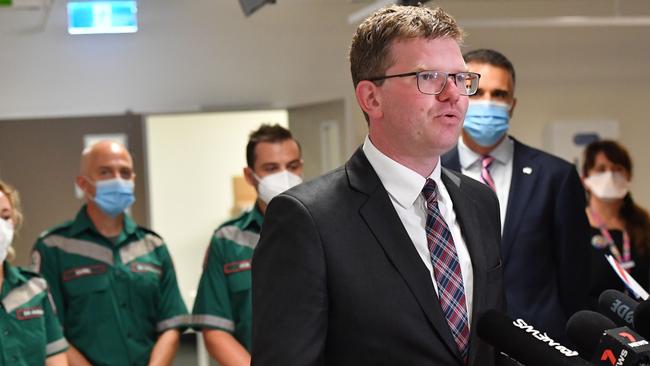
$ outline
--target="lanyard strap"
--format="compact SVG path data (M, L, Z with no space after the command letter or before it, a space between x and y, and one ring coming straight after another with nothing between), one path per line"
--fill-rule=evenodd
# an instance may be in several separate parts
M623 229L623 255L621 258L621 254L614 241L609 231L601 218L595 211L590 208L588 208L594 222L595 222L606 241L612 254L619 263L626 263L631 261L631 247L629 235L625 229Z

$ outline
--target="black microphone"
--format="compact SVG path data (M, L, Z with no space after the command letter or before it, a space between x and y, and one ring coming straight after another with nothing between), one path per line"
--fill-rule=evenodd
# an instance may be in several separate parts
M634 313L634 319L633 321L635 330L641 335L647 338L650 338L650 300L646 300L639 303Z
M581 355L585 356L591 354L591 360L595 365L612 366L650 366L650 343L627 326L617 328L615 323L600 313L584 310L576 313L570 318L567 324L567 334L569 338L576 346Z
M570 317L567 323L566 329L568 338L575 346L580 355L584 358L589 359L595 354L604 331L608 329L616 328L616 324L613 321L601 314L593 311L584 310L577 312Z
M573 351L553 340L545 333L535 329L521 319L513 320L505 314L496 310L489 310L479 317L477 324L477 333L482 339L513 359L528 366L593 366L578 356L578 352Z
M626 326L633 327L634 313L639 303L620 291L610 289L602 292L598 300L599 311L615 322L620 326Z

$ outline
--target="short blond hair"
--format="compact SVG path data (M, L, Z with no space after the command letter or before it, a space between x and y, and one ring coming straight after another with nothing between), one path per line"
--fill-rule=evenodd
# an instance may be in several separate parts
M393 5L380 9L362 22L358 27L353 37L349 54L353 83L355 88L360 81L382 76L385 72L395 61L390 54L390 45L396 40L422 38L430 39L443 38L451 38L461 44L465 35L464 31L459 26L453 17L440 8L431 9L421 5L417 6L408 6Z

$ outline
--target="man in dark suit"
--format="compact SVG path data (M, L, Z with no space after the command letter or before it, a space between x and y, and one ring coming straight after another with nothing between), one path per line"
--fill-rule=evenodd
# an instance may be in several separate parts
M357 100L368 120L369 132L364 143L343 167L274 198L269 205L260 240L253 257L253 365L334 365L338 366L425 365L452 366L494 364L495 350L477 337L475 326L480 315L487 309L505 309L499 246L499 215L497 198L487 187L471 179L441 168L439 156L457 143L468 99L478 86L478 75L467 72L459 47L463 34L453 19L439 8L392 6L377 11L358 27L350 51L351 68Z
M469 69L481 74L480 85L476 94L471 96L462 134L457 147L443 156L442 163L444 167L455 170L485 183L495 190L500 203L502 227L502 254L508 314L515 318L523 318L559 341L566 341L565 328L567 318L587 305L589 269L589 227L585 212L585 193L574 166L561 159L523 144L507 135L509 121L516 105L515 90L515 72L511 62L497 51L483 49L466 53L464 57Z

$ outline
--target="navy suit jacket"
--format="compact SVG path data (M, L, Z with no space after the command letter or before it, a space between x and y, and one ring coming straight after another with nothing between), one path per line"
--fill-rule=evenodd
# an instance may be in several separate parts
M259 243L253 256L253 323L252 366L324 366L391 366L395 365L426 366L463 366L462 361L437 297L430 274L410 239L383 185L360 148L343 167L314 180L300 185L274 198L267 209ZM476 335L476 322L487 309L505 310L502 283L502 267L499 254L500 227L497 197L486 186L460 174L443 169L442 180L450 195L472 261L474 288L469 356L469 366L492 366L495 361L495 350Z
M504 267L504 283L508 313L511 317L523 319L547 333L556 340L566 342L565 328L567 319L575 312L587 307L590 261L590 249L589 224L585 212L586 199L584 189L574 166L562 159L523 144L514 139L513 171L502 237L501 251ZM443 166L456 171L461 171L457 146L442 157Z

